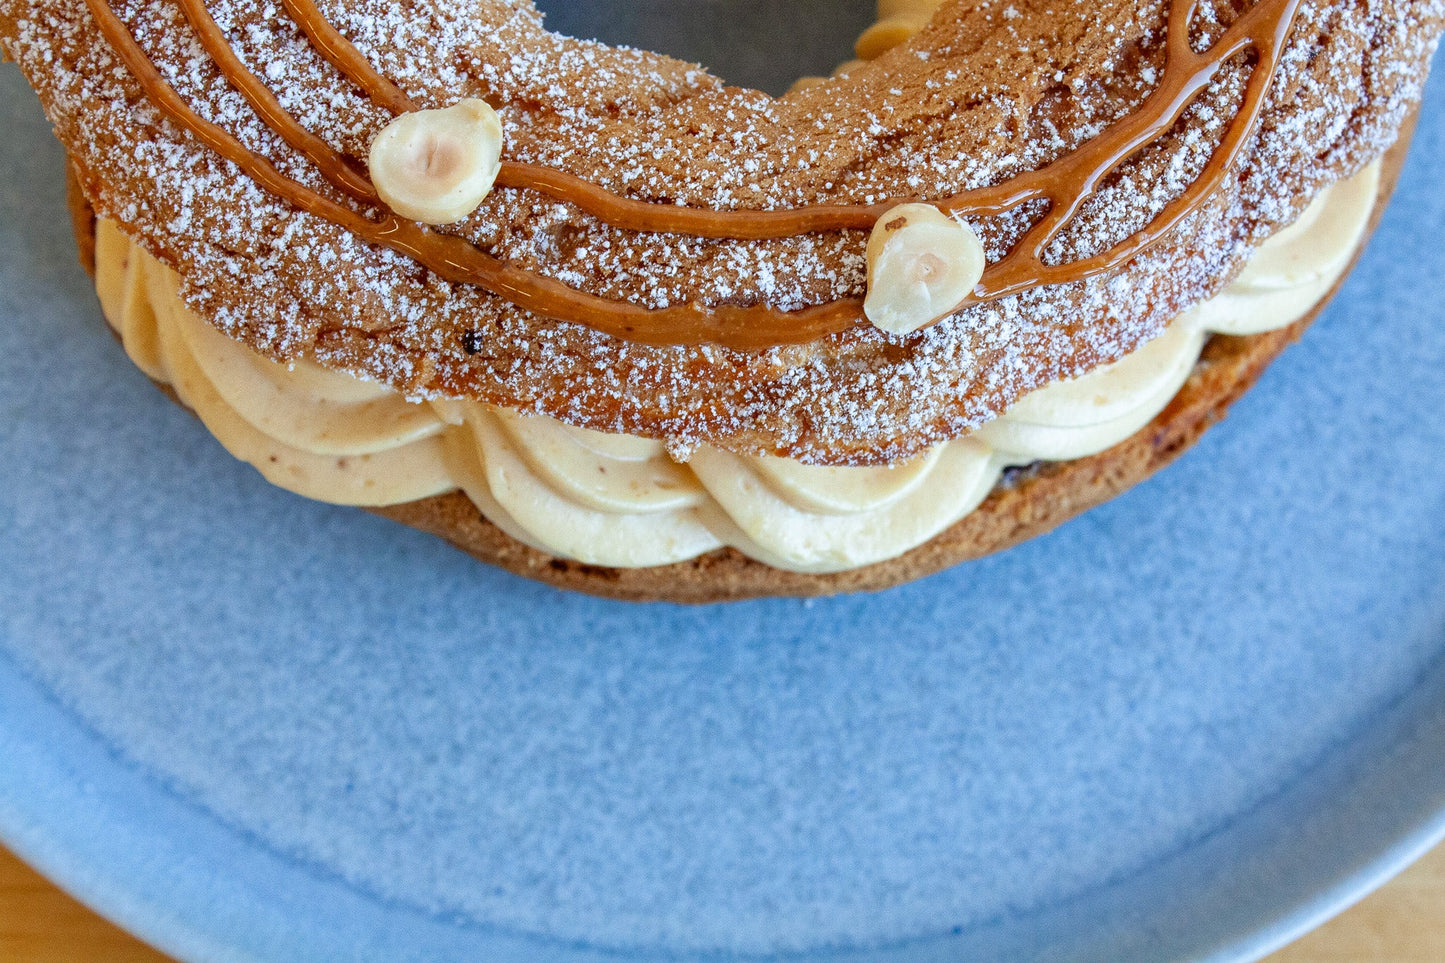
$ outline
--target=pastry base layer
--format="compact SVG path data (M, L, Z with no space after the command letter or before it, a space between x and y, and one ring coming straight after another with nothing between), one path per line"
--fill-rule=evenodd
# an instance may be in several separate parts
M1214 335L1206 344L1193 374L1168 406L1149 424L1125 441L1097 455L1065 462L1043 462L1008 475L976 510L931 540L895 559L843 572L813 575L776 569L727 548L685 562L643 569L605 568L553 556L516 541L483 517L472 502L460 492L368 511L439 537L481 561L560 588L626 601L661 601L702 604L775 596L803 597L878 591L927 576L959 563L998 552L1045 533L1147 479L1186 451L1250 388L1274 359L1299 337L1338 290L1339 283L1304 318L1287 328L1246 337ZM93 273L95 218L71 171L70 206L82 263ZM1413 116L1404 127L1399 141L1384 157L1379 194L1369 229L1373 231L1396 184L1414 125ZM168 386L161 386L176 401Z

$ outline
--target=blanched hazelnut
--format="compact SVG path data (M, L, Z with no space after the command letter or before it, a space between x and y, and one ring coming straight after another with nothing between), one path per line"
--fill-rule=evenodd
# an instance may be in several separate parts
M399 216L435 225L458 222L474 212L491 190L499 170L502 136L499 116L485 101L469 98L445 109L415 111L398 117L377 136L372 145L369 160L371 176L379 197Z
M986 257L976 233L967 225L926 204L905 204L888 211L875 225L868 247L868 291L864 307L866 316L878 328L897 335L913 332L953 312L969 295L982 276Z

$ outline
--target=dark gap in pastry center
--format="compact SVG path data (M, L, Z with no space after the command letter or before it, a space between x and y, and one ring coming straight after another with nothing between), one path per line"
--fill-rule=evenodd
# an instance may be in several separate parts
M703 65L730 84L755 88L780 96L801 76L827 76L841 63L852 58L855 39L874 22L876 10L872 0L535 0L536 7L546 14L547 29L570 36L647 49Z

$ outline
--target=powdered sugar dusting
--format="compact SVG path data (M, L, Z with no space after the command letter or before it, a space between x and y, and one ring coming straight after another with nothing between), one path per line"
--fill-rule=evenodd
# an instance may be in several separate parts
M1305 3L1255 140L1231 181L1171 238L1112 275L983 304L907 339L860 328L809 346L760 352L639 346L529 315L478 289L446 284L408 260L282 204L160 117L99 38L81 0L6 0L0 20L5 47L38 86L102 213L124 223L184 276L188 301L223 330L282 360L305 355L424 397L464 395L593 427L837 463L884 463L969 431L1032 388L1118 358L1229 281L1251 249L1291 218L1322 185L1352 172L1387 147L1415 100L1445 15L1445 2ZM1161 74L1164 2L954 3L916 39L848 77L779 100L723 85L698 67L657 55L552 36L525 0L407 4L365 0L324 4L328 17L387 75L427 107L481 95L503 104L507 157L569 171L631 197L703 207L775 209L822 201L873 203L893 196L943 196L1043 166L1137 107ZM589 292L659 308L689 300L794 308L862 293L864 240L856 231L746 244L622 232L536 194L499 189L460 230L501 258ZM208 6L248 67L269 82L288 111L339 150L360 157L388 119L318 55L276 4L216 0ZM1169 136L1122 168L1049 251L1064 260L1103 250L1144 225L1196 177L1235 112L1248 66L1230 66ZM205 55L172 2L131 0L115 7L166 78L193 107L309 188L336 197L311 165L264 127ZM974 224L996 258L1040 211ZM1235 4L1204 4L1197 30L1204 41L1238 13Z

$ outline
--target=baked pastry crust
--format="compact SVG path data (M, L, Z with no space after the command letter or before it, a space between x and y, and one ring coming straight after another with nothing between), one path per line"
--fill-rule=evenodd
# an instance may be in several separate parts
M1164 411L1131 438L1097 455L1066 462L1042 463L1011 472L977 509L928 542L890 561L838 573L812 574L779 570L727 548L685 562L643 569L608 568L555 557L517 541L486 520L465 495L456 493L369 511L442 538L481 561L557 587L626 601L665 601L699 604L772 596L813 596L883 590L1004 549L1045 533L1135 485L1171 463L1225 415L1229 407L1252 386L1272 361L1300 336L1334 294L1342 280L1306 316L1287 328L1245 337L1213 335L1188 381ZM95 215L71 169L69 198L82 263L93 272ZM1385 154L1369 235L1377 225L1403 165L1414 123L1413 115L1406 122L1400 141ZM159 385L175 401L170 387Z
M1171 317L1227 285L1255 246L1292 218L1324 185L1353 173L1388 146L1417 97L1445 15L1443 0L1384 0L1379 4L1302 2L1257 126L1231 175L1173 234L1112 272L975 305L916 335L891 338L864 325L803 345L748 352L711 344L643 345L529 314L478 288L449 283L321 218L299 214L145 104L143 90L99 36L84 0L8 0L0 5L0 40L37 87L92 201L181 274L188 304L231 336L280 361L306 357L420 397L460 396L603 430L841 465L888 464L970 431L1030 390L1117 359L1159 333ZM505 110L508 157L576 175L631 198L744 211L948 195L1042 168L1142 104L1164 63L1168 2L1104 0L1096 4L947 4L920 35L845 77L777 99L726 86L691 64L549 35L527 2L441 0L404 9L388 0L321 4L363 52L422 105L439 106L464 96L488 97ZM708 240L611 228L570 205L517 189L497 190L459 232L503 260L593 294L662 305L691 301L788 307L859 295L864 276L858 230L765 241ZM1250 77L1249 55L1232 58L1169 132L1106 180L1055 244L1059 257L1084 256L1135 231L1183 192L1222 139ZM265 18L254 5L220 0L207 5L244 64L274 79L278 98L327 142L356 157L389 117L330 67L285 17ZM336 197L303 157L261 125L198 46L177 5L159 0L126 0L112 5L180 97L299 181ZM1219 36L1248 6L1222 0L1198 5L1195 46ZM1038 214L1022 209L978 226L995 255Z

